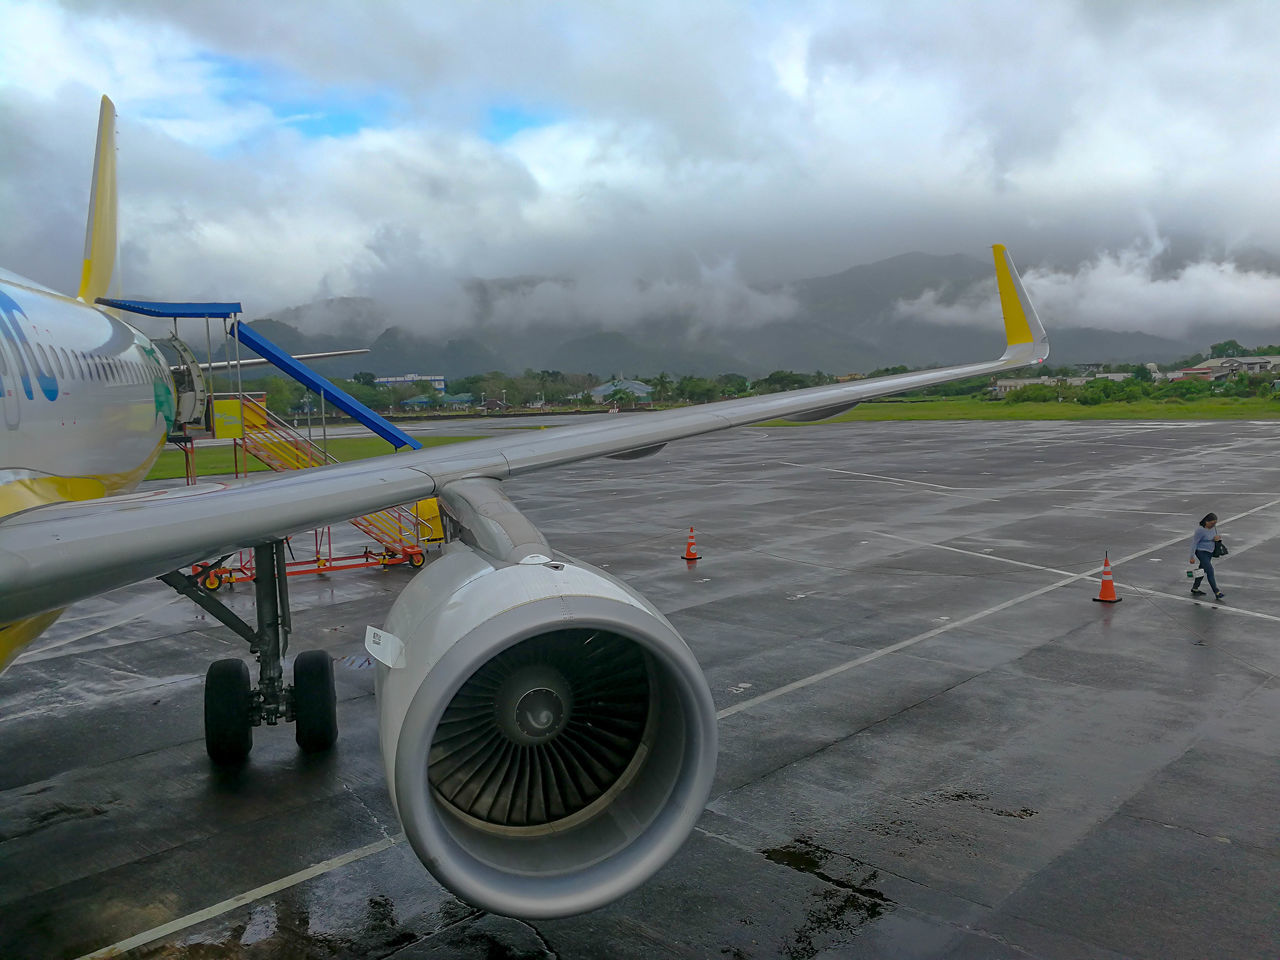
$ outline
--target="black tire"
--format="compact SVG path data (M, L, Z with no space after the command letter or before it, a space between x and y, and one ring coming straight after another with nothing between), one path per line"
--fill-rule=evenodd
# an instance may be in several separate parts
M240 659L222 659L211 664L207 672L204 691L204 723L206 750L213 762L222 765L236 765L244 762L252 747L252 696L249 669Z
M325 651L310 650L299 654L295 659L293 696L296 742L304 752L323 752L332 748L338 736L333 660Z
M421 568L425 563L425 556L423 552L416 552L409 554L409 561L412 568Z

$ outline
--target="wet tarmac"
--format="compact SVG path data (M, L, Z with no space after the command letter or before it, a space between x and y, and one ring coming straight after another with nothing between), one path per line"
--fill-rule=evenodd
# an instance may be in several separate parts
M648 460L587 462L506 485L557 548L608 568L649 596L683 633L706 671L720 714L721 755L711 802L687 845L651 882L609 907L578 918L527 923L480 913L439 889L403 842L382 781L372 684L361 641L411 575L405 568L293 580L294 652L319 646L339 658L340 746L325 760L303 759L288 727L257 729L250 764L232 776L211 771L201 741L201 682L209 660L240 652L241 641L158 583L141 584L76 606L0 680L0 958L78 958L119 943L134 958L777 958L1276 958L1280 945L1280 427L1247 423L856 423L742 430L672 445ZM1212 509L1233 552L1217 567L1226 603L1193 602L1184 577L1192 524ZM1102 552L1109 551L1122 604L1093 604ZM703 559L691 567L677 559L692 524ZM239 587L229 601L248 615L252 592Z

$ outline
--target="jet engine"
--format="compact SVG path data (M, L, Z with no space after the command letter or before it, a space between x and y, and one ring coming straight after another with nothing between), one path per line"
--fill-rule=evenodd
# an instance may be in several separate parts
M604 905L641 884L679 850L709 797L716 756L716 718L710 692L691 650L657 609L619 581L586 564L555 554L489 481L460 481L440 497L448 515L465 524L462 542L453 542L408 585L389 613L384 629L404 645L394 658L381 655L377 681L381 746L392 797L412 848L436 878L459 897L494 913L531 919L572 915Z

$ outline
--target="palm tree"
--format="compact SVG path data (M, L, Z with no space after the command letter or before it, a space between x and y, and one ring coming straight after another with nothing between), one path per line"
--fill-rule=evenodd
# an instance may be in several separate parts
M610 404L619 408L629 405L634 408L635 403L637 398L632 392L622 387L617 387L604 398L605 402Z
M668 398L670 390L675 383L672 379L664 370L649 381L650 385L654 388L654 400L658 401L662 401Z

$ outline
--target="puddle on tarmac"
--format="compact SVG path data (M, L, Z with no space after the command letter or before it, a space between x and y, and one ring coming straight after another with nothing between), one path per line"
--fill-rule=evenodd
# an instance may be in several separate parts
M846 943L858 935L863 927L897 908L897 904L873 886L879 877L879 871L861 862L821 847L806 837L799 837L791 844L761 851L765 858L772 862L818 878L829 885L811 894L814 902L807 906L802 923L792 932L790 941L782 945L779 955L789 960L809 960L825 950Z
M367 898L363 917L353 930L322 932L314 930L311 905L287 893L279 899L254 907L249 916L225 928L213 937L179 944L164 943L138 949L134 955L141 960L298 960L337 960L341 958L387 957L414 943L428 943L479 916L483 913L457 902L447 902L437 911L424 917L426 924L402 924L397 918L394 903L386 895ZM490 950L475 956L503 956Z
M1037 815L1038 811L1030 808L1007 809L996 806L989 805L990 795L966 790L956 791L941 790L910 801L918 805L930 805L940 803L966 803L980 811L1003 817L1026 819Z

